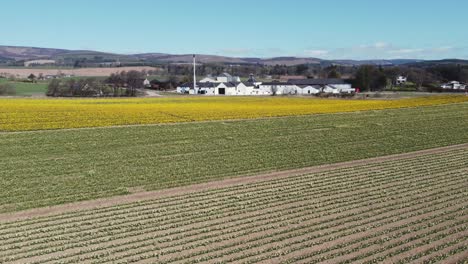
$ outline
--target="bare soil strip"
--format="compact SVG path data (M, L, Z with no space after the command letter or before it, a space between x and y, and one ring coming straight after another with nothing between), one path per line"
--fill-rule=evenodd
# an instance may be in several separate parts
M193 193L207 190L254 183L265 181L321 172L349 167L380 163L386 161L394 161L426 155L443 153L454 150L467 149L468 144L457 145L419 151L415 152L399 154L362 160L344 162L335 164L324 165L305 168L260 174L254 176L240 177L205 183L175 188L157 191L136 193L124 196L120 196L62 205L28 210L14 213L0 214L0 222L6 222L22 220L38 217L42 217L70 212L95 209L99 208L155 199Z
M46 75L58 75L61 73L67 75L71 75L83 77L109 76L113 73L118 73L118 72L134 70L138 71L147 70L145 71L154 70L159 70L159 68L144 66L137 66L135 67L129 67L107 68L91 68L69 69L48 69L26 68L21 68L17 69L13 68L0 68L0 73L11 75L18 76L22 78L27 78L31 73L37 76L41 74Z

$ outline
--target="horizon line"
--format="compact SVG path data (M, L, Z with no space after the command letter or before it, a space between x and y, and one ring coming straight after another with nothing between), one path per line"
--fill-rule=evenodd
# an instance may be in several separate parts
M261 56L248 56L224 55L208 53L171 53L150 51L142 52L131 52L107 51L99 49L86 49L64 48L55 47L35 46L0 44L0 47L24 48L43 49L49 49L69 51L84 51L102 53L110 54L115 55L127 56L147 54L160 54L176 56L190 56L194 55L201 56L207 56L222 57L242 59L249 59L249 58L266 60L270 59L285 58L308 59L316 59L324 61L375 61L382 60L386 61L401 60L428 61L458 60L468 60L468 59L459 58L453 57L446 57L435 59L406 58L372 58L362 59L340 58L330 58L326 59L318 57L312 57L292 55Z

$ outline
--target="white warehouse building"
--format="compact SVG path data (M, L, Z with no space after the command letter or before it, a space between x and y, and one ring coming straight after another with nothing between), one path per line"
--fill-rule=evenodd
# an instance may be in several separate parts
M202 95L226 95L230 96L243 95L254 95L254 88L253 84L251 84L240 82L224 82L220 83L202 82L198 82L194 91L193 87L193 83L186 83L177 88L177 93L183 93L195 95L195 94Z
M327 93L337 94L346 93L354 93L355 89L352 86L341 79L305 79L301 80L289 80L288 83L298 86L301 90L298 94L306 94Z
M233 76L227 73L224 73L214 78L210 76L208 76L200 81L200 83L218 83L237 82L241 82L240 77L236 76Z
M287 82L267 82L263 83L259 82L254 82L252 78L247 82L224 82L225 78L229 80L237 80L238 77L233 77L227 74L218 78L215 80L208 77L197 83L195 90L193 88L193 83L186 83L177 88L177 92L180 93L206 95L213 95L244 96L257 95L261 96L270 95L315 95L321 93L335 94L352 93L356 92L351 86L340 79L316 79L290 80ZM219 82L219 80L223 80L223 82Z

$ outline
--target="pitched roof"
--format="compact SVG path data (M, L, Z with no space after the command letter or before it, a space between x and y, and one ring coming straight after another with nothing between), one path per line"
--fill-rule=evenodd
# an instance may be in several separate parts
M243 82L231 82L213 83L204 83L206 82L201 83L197 82L197 88L215 88L220 85L223 84L227 87L230 88L236 87ZM185 83L179 86L182 87L188 87L192 88L193 87L193 83ZM245 84L244 82L243 84Z
M201 83L197 82L196 86L199 88L214 88L220 84L218 83L203 83L205 82ZM193 81L192 83L185 83L180 86L182 87L191 87L192 89L193 85Z
M282 86L293 85L295 84L284 82L264 82L260 85L273 85Z
M237 84L233 82L225 82L223 83L226 87L233 88L231 87L236 87L238 83Z
M226 77L231 78L232 76L228 73L224 72L226 73L223 73L219 76L222 77Z
M310 79L300 80L296 80L292 79L294 80L288 80L288 83L298 85L322 85L345 84L344 80L340 79Z

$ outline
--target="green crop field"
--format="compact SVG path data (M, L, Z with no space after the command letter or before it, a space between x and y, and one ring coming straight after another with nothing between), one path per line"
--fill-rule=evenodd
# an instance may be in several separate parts
M0 223L0 263L197 263L201 262L222 263L357 263L462 263L467 257L468 148L459 148L437 153L416 155L410 158L391 160L327 170L315 173L215 188L208 190L183 193L136 202L32 218ZM381 119L382 124L392 123L404 132L410 132L414 135L431 134L425 127L417 131L405 130L404 119L417 111L396 111L388 113L392 118L383 119L384 115L377 112L358 121L353 115L344 115L359 125ZM374 155L377 149L386 153L427 146L430 137L433 142L435 133L410 147L390 142L386 145L373 145L375 137L369 141L373 148L366 148L371 153L360 156ZM443 112L449 120L447 112L461 110L455 107L433 108L421 114L422 124L430 125L429 119L441 117L434 112ZM266 132L283 138L285 133L291 135L290 139L305 139L283 127L277 132ZM309 157L317 157L336 152L333 148L308 145L312 149L324 149ZM321 123L321 119L295 119L282 122ZM456 141L446 138L446 142L434 142L433 146ZM291 147L286 155L277 159L290 159ZM165 145L152 145L152 149L162 149ZM382 130L374 128L374 132L383 136ZM340 136L347 136L346 130L340 130ZM340 119L335 119L336 124L345 125ZM55 184L56 178L48 181L51 186ZM153 154L146 149L147 158ZM175 126L175 130L185 130ZM395 146L390 151L388 145ZM212 135L216 141L218 135Z
M26 96L41 95L45 95L45 94L47 90L47 82L30 83L9 81L0 78L0 83L8 83L12 85L15 89L17 97L18 96Z
M459 144L468 143L468 103L407 109L374 111L242 121L223 121L166 125L28 132L14 132L0 133L0 212L7 212L84 200L127 194L135 190L155 190L262 172L313 166Z

